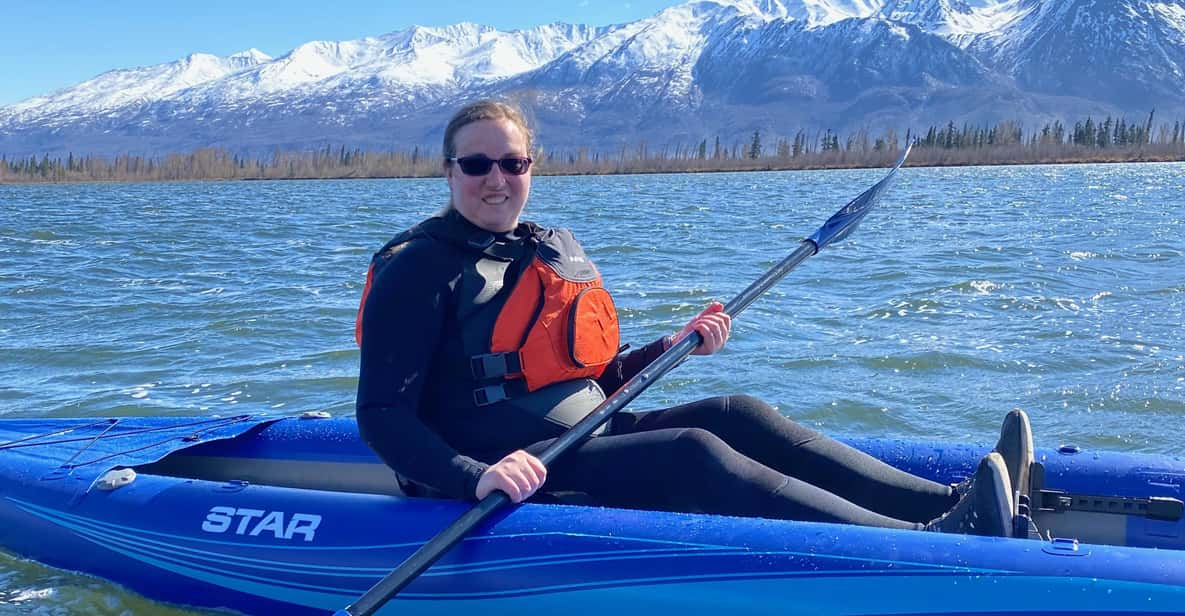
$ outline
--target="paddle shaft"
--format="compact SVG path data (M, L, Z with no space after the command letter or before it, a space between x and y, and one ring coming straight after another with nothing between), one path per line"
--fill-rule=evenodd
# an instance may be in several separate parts
M406 561L380 581L350 606L334 616L370 616L392 597L397 594L465 537L470 531L510 501L504 492L496 489L412 554ZM589 437L596 429L689 355L704 340L697 331L677 342L645 368L629 380L588 415L559 437L537 457L545 466L549 466L560 456ZM726 305L724 312L735 317L804 260L816 252L815 243L808 239L801 242L795 251L772 268Z
M334 616L370 616L438 560L475 528L511 500L504 492L495 490L421 547L399 566L370 589L353 604L337 612ZM850 202L832 217L810 237L801 241L794 251L760 277L725 306L724 312L735 317L799 264L828 244L846 237L872 207L908 154L908 147L890 173L882 180ZM688 356L704 340L698 332L693 332L674 344L655 360L629 380L585 417L559 437L537 457L547 467L560 456L592 435L595 430Z

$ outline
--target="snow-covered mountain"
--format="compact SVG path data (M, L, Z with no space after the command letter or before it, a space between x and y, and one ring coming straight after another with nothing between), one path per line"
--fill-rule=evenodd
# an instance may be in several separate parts
M0 153L131 152L153 154L211 146L247 151L313 147L328 143L373 148L436 144L445 118L462 101L489 95L517 100L535 117L541 142L550 148L613 147L645 141L656 144L692 143L718 136L727 142L756 131L788 136L800 129L924 129L926 125L1015 119L1030 123L1105 114L1145 116L1154 107L1166 118L1185 112L1185 0L692 0L636 22L603 28L563 24L506 32L468 22L442 28L416 27L355 41L311 41L275 59L253 50L222 58L199 54L157 66L111 71L70 88L0 108Z
M972 35L998 31L1031 10L1032 0L885 0L878 14L888 19L913 24L928 32L942 36L956 43Z
M223 58L201 53L192 54L176 62L141 68L111 71L73 87L44 96L35 97L8 107L4 110L18 118L33 120L73 113L77 115L115 110L138 101L162 100L175 95L181 91L268 63L272 58L254 49Z
M1018 86L1026 91L1075 96L1112 103L1122 108L1149 107L1180 100L1185 92L1185 0L1063 0L1042 3L1025 0L1024 11L997 31L982 34L969 41L968 48L996 69L1015 79Z

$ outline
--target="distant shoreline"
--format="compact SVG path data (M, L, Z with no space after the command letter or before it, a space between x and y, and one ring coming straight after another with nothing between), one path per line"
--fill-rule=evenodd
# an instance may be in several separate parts
M1154 126L1154 110L1143 125L1109 117L1097 123L1091 118L1067 127L1060 120L1026 132L1017 121L1005 120L990 126L956 125L952 122L901 136L892 128L879 137L864 129L842 137L833 131L798 131L793 138L764 136L756 129L748 139L726 142L719 139L656 144L641 140L607 152L581 147L550 149L536 145L532 151L535 176L735 172L883 168L892 165L906 143L914 147L908 166L923 167L1082 164L1185 161L1185 123L1179 120ZM157 156L123 154L111 156L85 155L8 157L0 152L0 184L31 183L124 182L315 179L386 179L440 177L443 171L440 150L418 146L402 151L368 151L343 145L322 144L313 149L248 155L214 147Z
M883 168L891 165L893 161L889 154L883 156L837 157L833 160L804 160L818 155L784 160L775 157L737 160L638 160L581 164L540 162L533 171L536 177L762 172ZM86 177L84 173L51 175L29 174L16 175L0 173L0 185L74 184L79 183L126 183L231 181L382 179L416 179L442 177L442 173L420 163L402 173L359 173L356 169L280 175L258 174L199 174L169 173L170 177L144 177L140 173L124 176L114 173L106 177ZM1150 148L1128 152L1104 150L1078 156L1018 156L1007 158L991 156L952 156L950 151L916 147L905 167L915 168L944 167L1105 164L1185 162L1185 150L1167 151L1163 148Z

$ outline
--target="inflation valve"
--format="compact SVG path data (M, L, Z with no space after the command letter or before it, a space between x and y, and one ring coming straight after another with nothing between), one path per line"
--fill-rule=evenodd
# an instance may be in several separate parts
M130 468L110 470L97 480L96 485L101 490L110 491L130 484L136 479L136 474L134 470Z

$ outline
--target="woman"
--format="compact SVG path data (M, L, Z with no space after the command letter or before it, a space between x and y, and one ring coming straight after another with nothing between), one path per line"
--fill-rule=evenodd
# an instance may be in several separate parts
M678 332L629 353L618 347L616 312L595 268L566 229L546 229L519 219L530 195L532 133L520 112L504 103L484 101L465 106L449 121L443 138L444 170L451 197L444 211L396 237L374 256L356 327L362 354L356 413L362 437L403 480L456 499L481 499L496 489L520 503L545 485L549 491L585 493L599 503L612 506L850 523L881 527L1009 535L1014 507L1005 462L995 451L983 459L973 479L962 486L947 486L911 475L786 419L770 406L751 396L727 396L645 413L619 412L602 431L546 468L535 456L556 438L682 336L699 331L704 341L695 354L716 353L728 340L731 318L714 302ZM1028 429L1023 414L1013 413L999 448L1020 458Z

